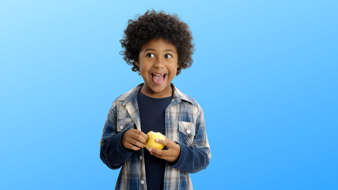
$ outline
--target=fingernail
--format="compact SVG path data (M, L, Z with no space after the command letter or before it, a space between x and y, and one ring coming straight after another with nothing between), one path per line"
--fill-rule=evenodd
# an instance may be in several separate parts
M159 139L156 139L156 142L159 142Z
M153 149L151 148L149 150L151 153Z

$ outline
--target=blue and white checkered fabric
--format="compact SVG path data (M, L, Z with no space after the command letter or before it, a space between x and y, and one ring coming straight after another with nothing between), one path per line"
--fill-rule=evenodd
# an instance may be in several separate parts
M210 149L206 132L204 117L203 111L197 102L192 98L184 94L171 83L173 90L173 98L171 102L165 110L165 133L167 138L177 142L183 143L191 148L204 150L210 161L211 157ZM137 96L143 84L141 84L117 98L113 103L104 126L102 138L100 142L100 146L106 142L108 138L122 131L127 130L135 126L139 130L141 130L140 117L137 100ZM138 189L147 190L145 167L144 159L144 149L140 149L139 151L135 151L124 163L120 172L115 189ZM180 190L193 189L192 183L188 172L177 169L170 166L167 163L165 167L164 182L163 190Z

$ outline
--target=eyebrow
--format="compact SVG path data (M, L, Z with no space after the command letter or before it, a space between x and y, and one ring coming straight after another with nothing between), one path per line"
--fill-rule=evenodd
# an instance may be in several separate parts
M147 48L149 49L145 49L144 52L149 51L155 51L155 49L153 49ZM169 51L175 53L172 49L167 49L164 51Z
M170 49L166 49L165 51L169 51L175 53L174 51Z

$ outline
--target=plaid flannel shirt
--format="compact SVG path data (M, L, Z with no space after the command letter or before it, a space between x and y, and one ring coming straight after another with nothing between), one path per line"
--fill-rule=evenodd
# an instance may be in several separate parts
M201 169L199 171L206 168L211 158L210 150L205 127L205 124L203 111L197 102L192 98L184 94L172 84L173 92L173 98L171 102L165 110L165 133L167 138L181 144L183 143L193 149L200 149L203 154L209 159L206 165ZM111 137L119 133L132 128L136 125L136 129L141 130L140 117L137 100L137 96L143 84L143 83L119 97L114 101L107 118L103 131L102 138L100 142L100 147ZM144 149L142 148L138 151L136 151L124 162L117 181L115 189L134 189L147 190L145 169L144 154ZM192 183L189 175L189 171L183 171L179 169L167 162L165 169L163 190L175 189L180 190L193 189ZM121 165L116 167L109 167L112 169L117 169L121 167Z

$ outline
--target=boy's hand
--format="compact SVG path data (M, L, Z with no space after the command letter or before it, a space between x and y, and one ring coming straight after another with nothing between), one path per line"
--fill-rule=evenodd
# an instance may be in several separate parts
M148 140L148 136L141 131L136 129L131 129L124 132L124 134L122 136L122 142L121 142L124 147L135 151L140 150L140 147L145 147L145 144Z
M157 142L164 145L168 147L168 150L159 150L154 148L150 148L149 150L151 155L153 155L161 159L163 159L169 162L175 162L178 158L180 154L180 145L169 139L165 136L165 141L160 139L156 139L156 143Z

